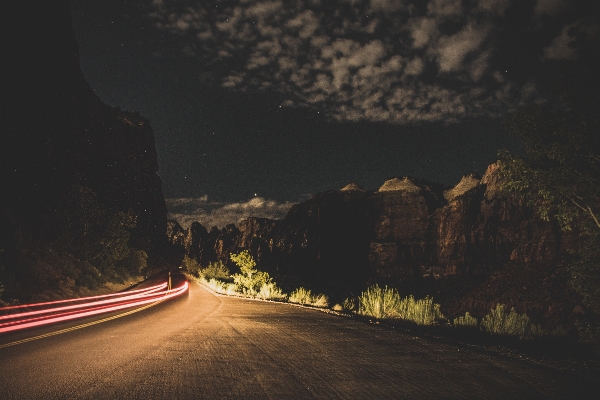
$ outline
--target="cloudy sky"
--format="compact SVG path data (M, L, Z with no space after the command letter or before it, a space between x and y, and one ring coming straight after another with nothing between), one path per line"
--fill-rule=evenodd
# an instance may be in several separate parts
M236 221L248 215L281 218L290 205L321 191L340 188L354 180L366 189L376 189L389 177L408 175L453 185L466 173L482 174L501 148L517 150L517 143L504 131L502 120L524 104L545 101L557 74L579 60L571 44L579 35L600 36L597 1L561 0L410 0L200 1L171 0L121 1L71 0L75 32L80 45L82 70L94 90L106 104L140 112L149 119L155 131L161 178L171 216L185 225L196 219L208 227Z

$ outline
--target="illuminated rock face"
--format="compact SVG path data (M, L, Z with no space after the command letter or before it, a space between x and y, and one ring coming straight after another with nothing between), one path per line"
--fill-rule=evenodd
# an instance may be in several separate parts
M134 235L137 245L149 251L166 242L164 238L167 212L160 181L153 132L148 121L136 113L124 112L101 103L84 78L79 65L78 46L72 29L69 1L38 1L25 0L2 2L2 72L1 76L2 98L2 171L0 192L2 197L2 221L18 229L35 230L51 236L61 222L58 215L65 215L64 194L75 185L91 189L100 205L109 212L132 211L137 219L137 229Z

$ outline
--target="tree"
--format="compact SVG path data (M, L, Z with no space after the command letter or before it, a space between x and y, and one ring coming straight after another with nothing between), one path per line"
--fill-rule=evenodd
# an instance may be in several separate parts
M506 180L502 189L520 193L528 198L530 204L535 204L541 218L545 220L555 220L563 231L577 230L581 247L568 263L571 276L570 284L582 297L583 304L591 311L600 316L600 126L598 115L600 108L598 60L589 54L598 55L598 42L594 47L586 36L582 36L572 45L582 51L579 64L571 68L571 72L562 77L546 103L530 105L516 113L506 124L509 131L521 141L525 154L517 156L504 151L500 153L501 172ZM600 333L596 326L596 342Z
M255 269L256 263L253 258L249 253L247 249L237 254L230 254L230 259L240 268L241 274L233 274L234 284L242 289L243 293L253 296L260 292L263 286L273 283L272 279L268 273Z

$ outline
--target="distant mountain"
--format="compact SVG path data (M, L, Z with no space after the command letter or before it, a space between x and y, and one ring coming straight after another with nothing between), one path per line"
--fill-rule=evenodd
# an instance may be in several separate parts
M94 224L95 229L113 229L105 225L119 216L127 214L135 220L129 243L136 248L148 252L151 262L158 249L164 250L167 211L157 170L158 166L153 132L148 121L137 113L127 112L102 104L86 81L80 69L78 47L72 27L69 1L14 0L0 2L1 28L1 121L0 200L1 254L0 277L8 288L28 284L23 281L23 251L35 252L34 248L59 249L73 253L82 252L83 241L66 236L101 234L80 227L84 223ZM95 255L88 255L93 265L99 258ZM99 237L96 244L109 242ZM83 255L74 254L80 261Z
M466 176L453 188L422 180L406 177L388 179L377 191L365 191L354 185L318 194L304 202L293 206L283 220L277 221L252 218L242 222L238 228L231 226L221 232L214 230L209 233L197 223L186 231L171 220L169 236L171 242L184 246L186 253L204 264L217 259L227 262L229 252L249 249L258 260L260 268L285 277L296 277L298 282L328 293L339 301L345 296L360 293L367 285L375 282L399 287L404 294L432 295L443 304L448 314L467 311L478 314L485 313L498 302L517 307L544 320L568 318L578 300L567 285L568 275L561 263L569 249L576 249L576 237L560 231L554 223L540 220L524 199L500 191L501 180L497 164L491 164L482 178L471 174Z

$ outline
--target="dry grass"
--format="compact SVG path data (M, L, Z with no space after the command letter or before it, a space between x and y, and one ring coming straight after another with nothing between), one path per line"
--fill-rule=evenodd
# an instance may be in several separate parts
M526 314L519 314L512 308L508 313L504 304L497 304L495 309L492 309L490 313L483 318L481 322L481 326L482 330L490 333L511 336L516 336L520 338L535 337L543 336L545 334L542 328L538 325L532 324Z
M440 304L433 303L433 299L428 297L420 300L415 300L413 296L402 298L399 294L396 289L386 287L381 289L377 284L369 288L359 296L358 314L368 316L379 319L401 319L414 322L419 325L429 325L433 324L444 317L440 311Z
M323 294L313 295L311 291L302 287L292 292L288 297L288 301L294 303L305 305L309 305L317 307L328 307L328 300L327 296Z

